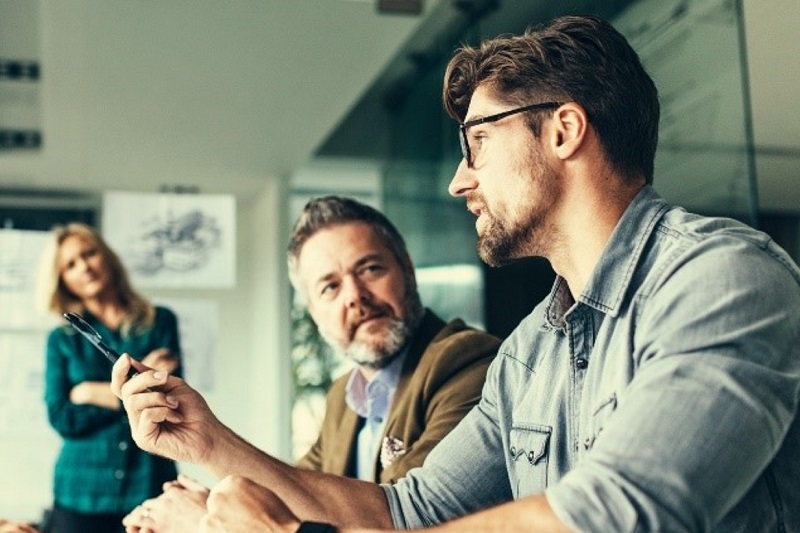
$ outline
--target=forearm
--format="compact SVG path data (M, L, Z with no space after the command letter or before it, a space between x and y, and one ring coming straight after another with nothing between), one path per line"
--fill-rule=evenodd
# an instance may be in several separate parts
M376 484L293 467L272 457L248 443L226 427L224 433L216 441L213 449L201 466L219 478L231 475L247 477L269 489L281 498L300 519L326 522L349 527L392 528L392 522L385 496L381 488Z
M93 405L104 408L114 410L121 410L120 400L111 392L108 382L82 382L74 387L70 392L70 401L75 404L80 405Z
M446 532L476 531L495 532L514 532L519 531L557 533L568 533L572 531L556 516L544 495L539 495L511 502L443 524L437 531Z
M460 533L464 531L475 531L501 533L519 531L553 533L568 533L573 532L555 514L549 505L545 496L539 495L504 504L442 524L429 530L444 533ZM342 528L339 533L367 533L379 531L375 529L357 528Z

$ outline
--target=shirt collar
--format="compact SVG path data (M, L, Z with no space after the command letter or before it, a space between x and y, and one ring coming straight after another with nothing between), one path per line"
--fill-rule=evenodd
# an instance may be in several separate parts
M670 207L655 191L651 186L645 186L632 200L612 233L588 282L578 301L615 317L619 312L636 267L639 262L645 246L657 223ZM559 327L563 325L564 316L574 303L565 280L558 275L552 289L546 313L547 320L553 325Z
M409 341L388 366L377 371L371 380L367 380L357 367L352 370L346 386L345 400L349 408L356 412L360 416L366 418L380 418L385 419L392 398L398 384L410 343Z

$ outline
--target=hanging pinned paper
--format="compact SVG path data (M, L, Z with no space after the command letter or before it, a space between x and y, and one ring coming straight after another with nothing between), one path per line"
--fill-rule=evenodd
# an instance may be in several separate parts
M109 192L103 196L103 235L119 255L128 269L135 287L206 288L231 288L235 286L236 249L235 198L228 195L173 194Z

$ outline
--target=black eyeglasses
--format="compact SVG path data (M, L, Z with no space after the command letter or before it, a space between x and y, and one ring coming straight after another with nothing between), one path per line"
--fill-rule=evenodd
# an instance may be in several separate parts
M543 109L556 108L564 104L562 102L545 102L525 106L463 123L459 125L459 137L462 154L467 163L468 168L473 168L472 154L467 135L467 129L473 126L481 124L494 122L515 114L527 111Z

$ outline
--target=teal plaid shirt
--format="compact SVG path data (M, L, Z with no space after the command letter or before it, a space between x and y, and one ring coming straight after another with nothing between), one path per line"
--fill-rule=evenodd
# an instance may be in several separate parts
M47 342L46 386L45 395L49 422L64 440L54 471L54 497L56 505L74 511L92 513L126 513L144 500L160 493L163 482L175 479L177 472L174 462L141 451L134 443L124 410L111 410L92 405L75 405L69 399L70 389L83 381L109 381L112 365L94 346L66 324L52 331ZM123 338L118 330L112 331L87 312L83 318L98 331L108 345L120 353L127 353L136 358L143 358L152 350L165 347L180 355L179 339L176 316L169 309L157 307L154 326L143 333L133 333Z

